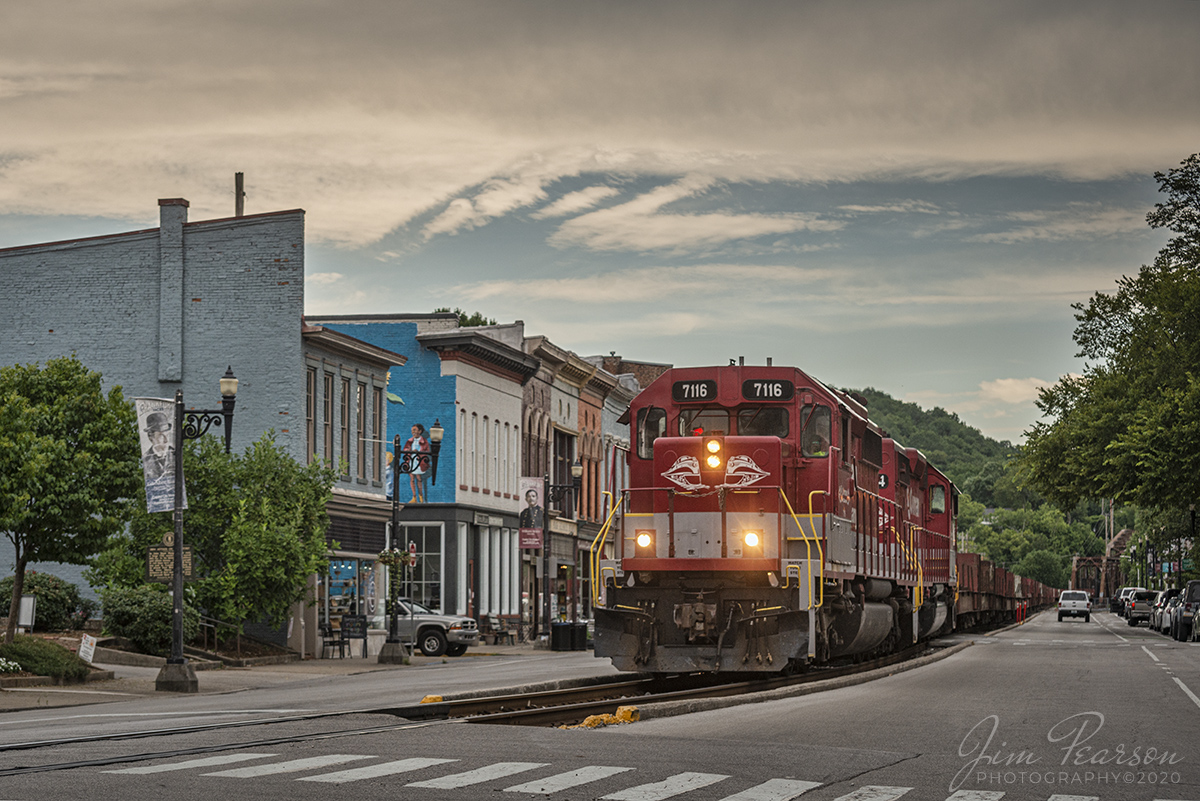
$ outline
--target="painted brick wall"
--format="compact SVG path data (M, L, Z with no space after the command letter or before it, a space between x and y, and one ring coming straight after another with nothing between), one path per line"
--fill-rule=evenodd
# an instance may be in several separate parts
M32 363L75 353L86 366L103 374L106 386L121 385L126 396L174 397L176 389L183 389L185 403L191 408L220 408L219 379L229 365L239 380L233 444L240 450L271 428L277 431L279 443L296 458L304 459L304 377L300 331L304 285L304 216L302 210L182 225L183 280L164 281L160 271L160 229L0 251L0 364ZM177 341L179 381L160 381L162 345ZM180 208L164 206L164 217Z
M126 397L146 396L172 398L179 388L190 408L220 408L219 379L230 365L240 382L233 428L233 448L241 450L272 428L281 446L297 459L304 460L304 374L300 331L304 285L304 212L297 210L232 219L186 223L186 200L160 202L160 229L0 250L0 364L37 363L74 353L88 368L103 373L105 388L120 384ZM94 597L75 566L50 564L29 566L63 577ZM12 570L12 548L7 543L0 551L0 574ZM159 380L165 374L178 380Z
M445 432L439 457L437 485L427 484L427 501L431 503L455 503L455 457L457 452L455 424L455 380L453 376L442 376L441 361L435 353L420 346L414 337L425 330L414 321L364 322L350 322L321 318L310 318L311 322L406 356L408 360L404 366L392 368L388 390L403 399L404 404L389 402L387 410L388 439L390 443L398 433L402 438L402 445L410 437L412 424L421 423L428 431L435 421L440 421ZM402 475L401 498L407 500L408 487Z

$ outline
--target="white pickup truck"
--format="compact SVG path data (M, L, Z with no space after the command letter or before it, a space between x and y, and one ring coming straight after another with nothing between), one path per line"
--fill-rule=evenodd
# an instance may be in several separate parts
M1080 590L1066 590L1061 593L1058 603L1058 621L1062 622L1065 617L1083 617L1085 622L1090 622L1091 601L1087 592Z

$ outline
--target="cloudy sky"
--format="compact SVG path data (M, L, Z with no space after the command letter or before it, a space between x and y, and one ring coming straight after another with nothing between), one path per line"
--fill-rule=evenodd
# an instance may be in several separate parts
M159 197L188 197L192 221L232 215L234 171L246 173L247 214L302 207L307 213L307 309L311 314L420 312L447 305L515 321L582 355L616 352L627 358L684 365L724 363L733 358L798 365L831 385L876 388L925 407L942 406L994 438L1017 441L1036 418L1035 390L1083 367L1074 355L1072 306L1150 261L1166 238L1144 224L1157 195L1154 177L1200 149L1200 3L1195 0L709 2L438 2L291 0L184 2L178 0L6 3L0 14L0 247L156 226Z

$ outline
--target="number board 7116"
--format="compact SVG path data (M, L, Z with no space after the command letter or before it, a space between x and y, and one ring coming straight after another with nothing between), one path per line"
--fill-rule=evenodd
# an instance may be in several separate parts
M713 380L685 380L672 383L672 397L675 402L681 403L715 401L717 397L717 383Z
M793 382L786 380L759 380L752 379L742 381L742 395L745 400L766 401L789 401L795 396L795 388Z

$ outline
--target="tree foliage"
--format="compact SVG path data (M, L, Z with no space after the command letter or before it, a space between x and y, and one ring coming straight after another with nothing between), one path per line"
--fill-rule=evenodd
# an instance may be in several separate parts
M105 395L100 378L73 356L48 360L45 365L16 365L0 369L0 530L14 546L15 562L6 643L14 637L27 563L40 561L84 564L102 548L107 538L122 528L141 476L135 412L116 386Z
M434 308L434 313L449 313L452 311L459 316L459 323L461 327L496 325L498 321L494 318L489 318L477 311L469 314L460 308L456 307L452 310L447 307Z
M250 446L244 455L226 454L217 438L210 436L185 444L184 456L188 509L184 514L184 543L191 546L198 580L187 585L196 605L211 616L238 625L247 622L284 622L292 604L304 598L308 576L327 570L326 509L336 472L319 461L303 467L276 445L271 432ZM129 531L113 537L87 577L94 583L110 587L135 587L144 583L146 547L162 543L163 535L174 531L171 513L146 513L144 503L134 512Z
M870 417L904 446L917 448L956 484L963 493L989 507L1004 506L1017 507L1037 503L1038 497L1018 486L1010 464L1018 450L1006 441L996 441L960 420L958 416L939 407L926 411L916 404L900 401L876 389L868 388L857 393L867 400Z
M1038 405L1047 418L1029 431L1022 461L1031 482L1062 508L1072 508L1084 498L1117 498L1147 508L1183 508L1200 495L1200 394L1200 157L1193 155L1176 168L1154 176L1167 199L1146 216L1151 228L1165 228L1176 234L1158 254L1152 266L1143 266L1137 275L1121 277L1113 294L1096 293L1087 304L1075 304L1077 325L1074 335L1081 356L1089 360L1081 376L1069 376L1041 392Z

